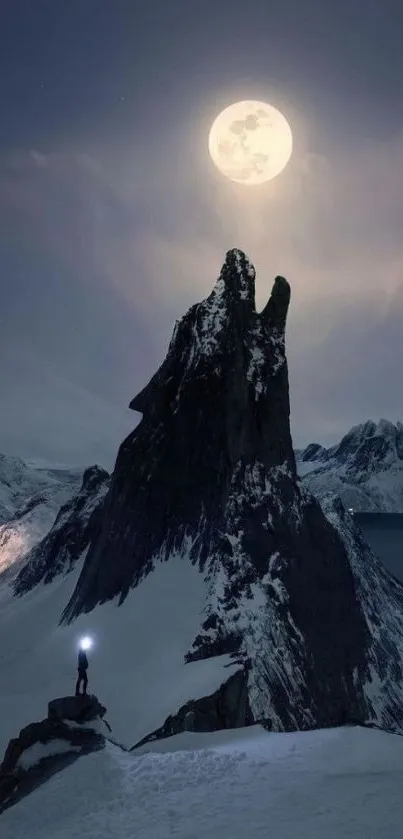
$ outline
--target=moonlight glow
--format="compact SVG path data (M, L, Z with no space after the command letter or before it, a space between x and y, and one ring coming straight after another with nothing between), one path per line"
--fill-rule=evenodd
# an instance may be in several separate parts
M90 649L91 648L93 643L91 638L87 636L86 636L81 639L80 638L79 646L82 650L86 651Z
M211 128L208 142L210 155L217 168L231 180L248 185L260 184L273 178L281 172L289 161L292 151L292 135L290 126L280 111L266 103L250 100L235 103L224 110L217 116Z

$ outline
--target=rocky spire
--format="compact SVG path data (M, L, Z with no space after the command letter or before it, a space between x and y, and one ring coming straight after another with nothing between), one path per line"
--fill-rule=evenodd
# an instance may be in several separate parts
M202 302L193 306L175 326L166 359L147 385L132 401L130 407L143 414L140 424L120 447L106 508L105 526L91 547L76 591L66 613L68 617L116 595L124 596L146 570L157 553L167 557L173 549L180 549L186 533L192 540L191 559L204 563L210 554L212 537L224 515L234 471L260 463L263 468L281 467L295 477L295 462L289 426L289 394L284 332L290 294L289 284L282 278L276 278L270 300L261 315L255 311L255 269L242 251L234 249L228 252L218 279L210 295Z

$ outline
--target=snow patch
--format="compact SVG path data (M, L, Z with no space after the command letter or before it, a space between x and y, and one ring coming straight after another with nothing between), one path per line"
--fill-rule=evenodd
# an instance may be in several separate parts
M35 743L21 754L16 767L27 770L34 766L44 759L53 756L70 752L81 752L81 747L72 745L61 739L55 739L46 743Z

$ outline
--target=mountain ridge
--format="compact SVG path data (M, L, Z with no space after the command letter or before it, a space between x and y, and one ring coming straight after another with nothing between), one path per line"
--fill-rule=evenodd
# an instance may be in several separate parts
M377 422L369 420L352 427L339 442L327 448L317 443L312 443L302 449L295 449L298 473L308 487L319 500L330 492L341 497L345 505L359 512L403 513L403 425L382 419ZM86 469L52 464L43 465L18 457L0 454L0 574L9 569L9 577L16 573L28 559L28 554L51 530L62 506L79 493L81 481ZM395 447L386 448L381 444L365 453L365 446L374 438L379 438L386 429L386 443L394 433L398 438ZM355 467L361 457L360 470ZM364 454L367 466L361 462ZM136 410L133 399L131 407ZM381 458L382 452L388 456Z
M16 569L15 563L21 564L27 552L41 541L50 529L61 506L71 499L79 487L82 477L82 472L79 468L40 466L18 457L0 454L0 574L9 571L14 573Z
M340 442L327 449L317 444L311 444L304 449L296 452L299 474L311 491L320 499L330 492L340 495L346 506L361 512L403 512L403 426L401 422L393 423L382 418L378 423L370 420L355 426L344 435Z

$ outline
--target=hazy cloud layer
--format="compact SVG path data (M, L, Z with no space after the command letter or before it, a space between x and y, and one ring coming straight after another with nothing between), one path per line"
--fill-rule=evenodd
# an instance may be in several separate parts
M191 185L178 174L149 193L146 174L141 184L82 156L34 151L9 161L0 184L0 205L10 224L25 232L21 242L28 263L30 247L54 268L38 278L36 269L9 290L9 311L3 324L2 341L13 347L5 372L3 387L7 409L3 416L3 437L15 448L21 447L28 409L31 415L30 434L33 449L42 437L41 410L48 429L41 447L55 453L60 445L68 456L92 459L109 437L117 439L137 418L124 415L124 407L163 357L174 319L195 301L209 293L227 249L236 245L248 251L258 270L257 305L264 305L276 272L288 276L293 292L288 335L294 435L297 441L333 439L351 424L371 416L403 417L403 394L398 386L403 345L403 247L400 228L403 187L403 140L399 139L338 160L296 151L292 166L278 180L256 189L234 185L209 172L210 164L206 157ZM18 331L27 343L31 367L22 360ZM15 343L19 354L19 371L15 370ZM167 196L172 217L165 218ZM151 203L155 208L151 217L146 215ZM202 185L210 174L209 191ZM130 171L129 158L120 163Z

